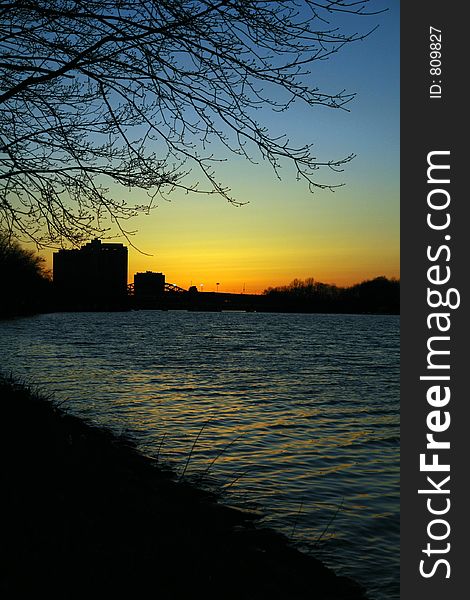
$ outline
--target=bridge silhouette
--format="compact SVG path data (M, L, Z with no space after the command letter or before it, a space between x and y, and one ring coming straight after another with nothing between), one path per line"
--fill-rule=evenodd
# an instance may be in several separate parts
M177 293L182 293L187 292L187 290L175 284L165 282L164 287L164 292ZM128 295L132 297L134 296L135 290L134 283L132 282L127 285Z

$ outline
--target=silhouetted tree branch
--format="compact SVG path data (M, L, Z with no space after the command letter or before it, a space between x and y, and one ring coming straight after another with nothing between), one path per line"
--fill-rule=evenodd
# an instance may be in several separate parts
M353 156L322 162L313 157L310 146L297 147L285 136L277 137L255 119L257 109L267 106L278 112L288 109L295 101L342 110L354 95L345 91L328 94L303 83L311 62L326 59L350 43L363 39L369 33L343 33L334 20L344 13L366 16L368 0L294 0L284 1L250 0L18 0L0 0L0 71L2 75L0 94L0 225L7 230L28 237L40 244L61 244L65 239L74 243L103 232L112 224L123 232L123 220L151 208L154 200L176 189L200 193L218 193L232 203L239 203L216 177L214 168L220 157L220 146L253 162L257 156L269 161L277 174L284 158L294 162L298 177L306 180L310 188L330 188L313 177L321 167L337 170ZM136 207L125 200L116 185L147 190L148 204ZM188 178L195 167L203 174L204 186ZM216 141L218 149L210 152L209 143Z

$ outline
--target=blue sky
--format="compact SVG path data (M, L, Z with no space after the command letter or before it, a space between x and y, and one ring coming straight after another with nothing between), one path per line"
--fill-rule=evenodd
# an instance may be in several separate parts
M137 231L132 242L147 255L130 250L130 281L134 272L144 270L163 271L169 280L184 287L203 283L206 290L216 289L216 282L220 282L220 291L261 291L269 285L283 285L295 278L313 277L318 280L343 285L380 275L399 277L399 1L381 0L372 3L375 8L389 7L385 13L353 20L353 31L366 31L378 25L378 29L364 40L351 44L327 61L314 62L307 81L333 94L344 89L357 95L348 106L350 112L319 107L311 108L298 101L288 112L278 113L265 109L256 116L274 132L285 133L298 145L313 143L315 155L321 160L338 159L353 153L357 156L340 174L319 170L317 179L323 184L346 184L334 192L326 190L310 193L305 183L296 181L293 165L283 165L280 182L268 164L253 165L236 156L226 156L228 160L217 168L218 179L230 186L236 199L248 204L238 208L215 196L194 196L175 193L171 202L161 201L151 215L138 217L130 226ZM137 193L126 193L125 197L136 204L145 198ZM341 26L350 28L346 17Z

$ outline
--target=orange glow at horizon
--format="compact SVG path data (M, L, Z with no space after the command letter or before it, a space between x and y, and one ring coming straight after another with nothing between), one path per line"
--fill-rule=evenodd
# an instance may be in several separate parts
M375 189L365 193L363 186L337 192L320 192L313 196L298 186L287 183L264 187L253 180L241 188L240 197L248 199L249 205L235 207L215 197L201 197L196 200L185 197L171 203L162 203L151 215L138 219L138 233L135 237L135 245L149 257L129 248L129 281L133 280L134 273L148 270L165 273L166 281L188 289L190 285L203 286L204 291L216 291L219 282L219 291L230 292L262 293L266 288L289 284L294 279L313 277L316 281L344 286L352 285L379 276L399 278L399 226L398 193L392 186L376 200Z
M190 285L203 286L204 291L262 293L266 288L287 285L294 279L314 278L318 282L347 286L380 276L400 278L399 155L399 7L386 11L387 25L363 44L355 44L334 61L319 61L310 81L316 88L328 90L348 89L356 96L346 110L335 110L321 106L311 107L300 101L283 113L266 106L258 113L260 122L266 125L273 136L292 141L296 148L310 147L315 159L324 166L310 175L317 185L309 187L292 162L281 160L275 173L263 153L248 144L247 151L254 161L228 151L223 143L214 138L205 151L214 158L216 178L242 206L234 206L216 194L204 194L207 184L202 173L196 169L188 175L187 183L199 192L186 194L176 189L164 199L157 197L150 213L122 223L123 228L136 233L128 238L143 254L132 248L111 219L101 224L118 235L107 241L124 243L129 249L128 278L131 283L136 272L163 272L167 282L188 289ZM129 189L110 183L109 190L112 198L129 206L146 206L152 190ZM329 161L354 156L338 168L328 168ZM52 253L43 251L47 266L52 270Z
M129 261L129 284L133 281L134 274L138 272L151 271L164 273L166 277L166 282L178 285L186 289L194 284L200 291L202 283L203 291L215 291L237 293L262 293L266 288L286 285L295 279L305 279L313 277L316 281L345 287L383 275L389 278L399 278L399 272L391 259L389 266L382 263L375 266L367 265L362 266L353 264L338 266L332 260L330 264L325 260L321 262L321 266L309 268L305 266L296 268L288 265L273 267L258 267L247 264L246 267L234 264L234 259L228 260L224 269L216 265L206 264L204 268L189 264L182 266L169 260L164 266L155 260L133 254Z
M187 289L193 284L205 291L216 291L227 292L262 293L266 288L290 284L292 280L312 277L319 282L347 286L379 276L399 278L399 234L398 197L392 194L378 202L371 196L350 193L319 194L313 198L307 194L294 195L295 187L280 185L267 191L252 187L250 204L237 208L214 197L200 197L196 200L184 197L170 203L162 203L151 215L138 217L132 224L138 232L129 239L141 252L133 248L122 238L109 241L125 243L129 248L128 279L131 283L136 272L152 271L165 273L166 281ZM52 250L46 257L49 269L52 265ZM290 198L286 200L286 190Z

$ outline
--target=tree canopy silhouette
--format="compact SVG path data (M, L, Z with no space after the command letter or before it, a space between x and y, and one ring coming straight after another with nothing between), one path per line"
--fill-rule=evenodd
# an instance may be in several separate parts
M255 118L257 109L268 106L279 112L287 109L296 101L338 109L344 108L354 95L345 91L330 92L312 88L305 80L311 62L325 60L349 44L362 39L371 32L349 33L342 30L343 18L375 14L362 2L351 0L47 0L0 0L0 108L0 227L43 244L79 243L83 239L102 234L111 224L125 234L122 221L142 211L148 211L157 198L177 189L199 193L215 193L237 204L228 187L219 181L214 170L221 153L210 150L210 141L252 161L261 158L270 162L276 173L284 159L293 161L299 178L304 178L311 188L330 188L315 177L321 167L337 170L353 156L322 162L312 155L311 146L297 146L286 137L273 134ZM120 187L147 190L148 203L138 206L124 200Z
M0 294L0 317L23 314L43 310L50 299L51 287L50 273L44 267L44 258L27 249L22 248L18 242L10 237L8 233L0 230L0 271L2 279L2 290Z
M389 279L383 275L348 287L340 287L333 284L327 284L316 281L311 277L304 280L296 279L286 286L270 287L264 291L264 295L279 307L289 310L302 310L308 312L326 312L379 313L400 314L400 281L394 278Z

